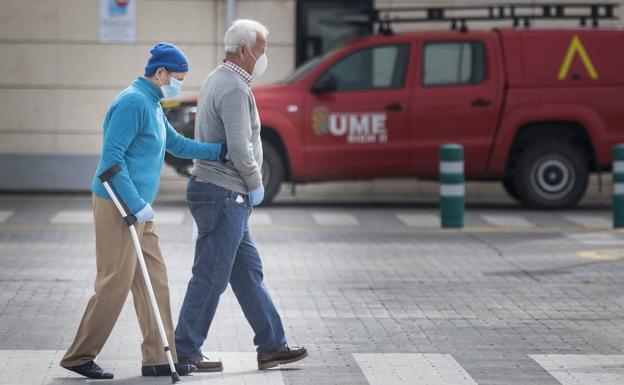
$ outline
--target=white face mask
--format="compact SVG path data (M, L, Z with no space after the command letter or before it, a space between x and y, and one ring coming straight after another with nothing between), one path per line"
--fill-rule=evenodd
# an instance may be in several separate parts
M256 58L250 50L249 52L256 61L255 65L253 70L252 77L258 77L262 75L266 70L268 66L268 59L266 53L262 54L259 58Z
M164 98L170 98L174 97L178 95L182 89L183 85L183 81L178 80L169 74L170 84L164 85L156 73L156 78L161 84L161 91Z

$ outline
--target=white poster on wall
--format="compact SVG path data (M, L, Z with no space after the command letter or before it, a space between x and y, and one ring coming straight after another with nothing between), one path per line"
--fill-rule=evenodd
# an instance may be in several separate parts
M100 41L108 43L123 42L129 43L136 41L136 4L137 0L99 0L100 30Z

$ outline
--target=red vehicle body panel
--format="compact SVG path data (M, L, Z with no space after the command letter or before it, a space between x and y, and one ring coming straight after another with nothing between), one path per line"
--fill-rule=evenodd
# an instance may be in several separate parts
M519 130L526 125L559 122L575 123L585 129L595 154L596 169L609 169L612 145L624 141L624 32L617 30L576 29L566 30L505 30L459 32L455 31L408 33L389 36L373 36L354 41L327 58L299 80L292 83L258 87L254 91L264 130L273 130L281 139L293 181L315 181L409 176L425 178L438 177L438 149L444 143L458 143L464 145L466 177L471 178L500 178L505 173L513 143ZM363 48L405 43L409 48L409 60L403 88L315 94L310 90L319 77L340 60ZM430 42L480 42L485 49L485 77L481 83L466 86L428 87L423 86L423 49ZM345 130L346 123L358 125L367 135L353 137ZM333 124L333 135L327 135L327 122ZM376 132L373 127L383 127L388 131Z

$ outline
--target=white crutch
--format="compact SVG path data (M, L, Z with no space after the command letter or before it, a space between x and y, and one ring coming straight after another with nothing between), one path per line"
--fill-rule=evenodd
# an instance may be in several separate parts
M172 383L180 382L180 377L176 371L166 335L148 272L137 233L134 225L138 219L133 215L127 215L118 197L117 197L110 184L110 180L121 170L120 166L116 164L99 175L98 177L119 211L122 217L124 222L129 228L134 244L144 280L149 294L152 310L153 310L161 338L171 371Z

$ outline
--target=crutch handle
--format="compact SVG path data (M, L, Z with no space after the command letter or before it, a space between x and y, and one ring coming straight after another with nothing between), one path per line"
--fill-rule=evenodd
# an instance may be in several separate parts
M100 174L98 177L102 183L107 182L109 182L115 175L121 171L121 166L120 168L119 164L115 164Z
M127 214L123 207L124 203L121 199L121 197L117 197L114 191L111 186L111 180L115 175L121 171L119 164L115 164L100 174L98 176L103 185L120 212L123 218L124 223L129 227L133 225L137 222L136 216L131 214Z

